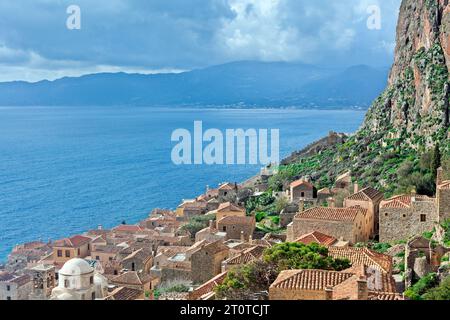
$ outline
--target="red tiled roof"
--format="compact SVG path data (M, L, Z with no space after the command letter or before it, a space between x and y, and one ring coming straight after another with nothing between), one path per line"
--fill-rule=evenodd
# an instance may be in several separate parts
M225 210L229 211L244 212L245 212L245 209L233 204L229 202L224 203L220 204L217 210L217 212L225 211Z
M143 231L142 227L141 227L137 225L120 225L114 228L113 227L113 231L126 232L138 232Z
M380 205L381 208L410 208L412 203L413 198L417 201L432 201L432 199L427 196L419 195L400 195L391 198L385 201L382 201Z
M295 219L309 219L318 220L341 221L354 221L358 214L361 213L364 215L366 214L367 210L360 207L342 208L336 208L316 207L297 214Z
M251 225L255 224L255 218L253 217L248 217L232 216L228 216L223 218L218 221L218 224L223 225Z
M54 247L65 247L76 248L81 246L87 243L91 242L91 238L79 235L77 235L70 238L67 238L55 241L53 244Z
M124 301L128 300L134 300L138 299L143 295L143 291L131 288L121 287L119 287L110 294L106 299L109 300L120 300Z
M374 267L377 269L386 273L390 273L392 270L392 257L371 250L367 248L359 248L349 247L345 248L333 247L329 247L329 256L340 259L347 259L351 262L353 266L365 266Z
M290 270L286 271L282 271L275 282L270 287L289 290L312 290L317 291L324 290L329 287L334 287L355 275L352 273L340 272L336 271L318 270Z
M222 190L233 190L235 187L235 185L230 183L225 183L223 184L217 189Z
M197 300L201 298L201 297L210 293L214 291L214 290L217 286L222 284L226 277L228 273L228 271L225 272L220 274L200 286L192 292L191 292L189 296L189 300Z
M138 273L134 271L129 271L117 276L112 279L113 282L116 283L128 285L141 285L150 281L150 277L141 275Z
M261 258L266 248L265 246L256 246L245 250L241 253L233 257L232 257L225 261L227 265L237 265L246 264L252 261L254 261Z
M315 231L314 232L307 234L304 235L298 238L295 242L297 242L302 243L307 245L313 243L317 243L321 245L327 246L331 245L337 241L337 239L331 236Z
M382 198L383 194L374 188L368 187L346 198L346 199L350 200L363 201L368 201Z
M299 186L304 185L311 189L315 187L309 182L303 179L301 179L296 181L295 181L290 184L290 187L295 188Z

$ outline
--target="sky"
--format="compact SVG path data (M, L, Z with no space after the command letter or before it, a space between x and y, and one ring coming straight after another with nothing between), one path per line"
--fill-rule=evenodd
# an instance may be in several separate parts
M136 72L143 73L180 72L235 61L245 60L298 62L339 67L360 64L379 66L390 66L395 46L395 29L401 0L94 0L0 0L0 81L24 80L34 81L101 72ZM80 20L73 20L72 11L66 11L70 5L76 5L80 10ZM71 29L66 26L68 22L80 21L80 29Z

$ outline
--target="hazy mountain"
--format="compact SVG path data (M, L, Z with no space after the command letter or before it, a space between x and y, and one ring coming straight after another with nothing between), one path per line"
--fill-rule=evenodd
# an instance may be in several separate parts
M76 78L64 78L53 81L42 81L34 83L20 82L10 82L0 83L0 106L25 106L48 105L55 106L132 105L136 106L151 105L161 106L182 105L235 105L240 104L248 106L345 106L353 105L368 106L379 94L387 83L388 69L378 69L366 66L356 66L345 70L326 68L297 63L242 61L176 74L166 74L148 75L117 73L92 74Z

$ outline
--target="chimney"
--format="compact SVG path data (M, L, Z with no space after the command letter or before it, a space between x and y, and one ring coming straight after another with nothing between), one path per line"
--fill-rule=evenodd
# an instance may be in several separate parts
M249 243L252 244L254 243L253 238L253 237L251 234L249 237Z
M242 242L245 242L245 238L244 231L241 231L241 237L240 238Z
M102 225L98 225L98 230L103 230L103 226Z
M325 292L325 300L333 300L333 288L331 287L326 287Z
M299 210L300 214L302 212L304 212L305 206L304 205L304 201L300 201L299 206Z
M354 192L355 194L359 192L359 185L357 180L354 184Z
M210 219L209 224L210 231L213 231L215 229L214 226L214 222L215 221L211 220Z
M357 281L357 291L358 289L357 296L357 300L368 300L368 287L367 278L364 276L360 276L358 280Z

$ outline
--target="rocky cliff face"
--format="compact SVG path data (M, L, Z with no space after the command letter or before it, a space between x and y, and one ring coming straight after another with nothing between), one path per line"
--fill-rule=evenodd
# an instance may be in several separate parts
M449 106L450 90L449 79L450 57L450 7L449 0L403 0L401 7L397 30L397 41L395 59L389 78L389 84L387 89L371 108L364 123L362 130L370 134L380 135L388 139L401 139L403 143L415 148L422 146L429 147L439 141L446 138L449 124Z
M329 186L339 174L351 169L353 178L357 179L361 185L375 187L383 191L388 195L400 192L409 192L415 188L417 192L432 193L435 177L429 161L437 143L446 162L445 169L450 172L449 114L450 86L449 76L450 60L450 0L403 0L398 21L395 60L389 76L388 87L372 105L360 130L343 142L337 142L333 145L319 146L312 156L308 150L295 154L284 162L277 179L281 180L299 176L310 175L319 188Z

